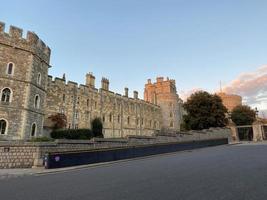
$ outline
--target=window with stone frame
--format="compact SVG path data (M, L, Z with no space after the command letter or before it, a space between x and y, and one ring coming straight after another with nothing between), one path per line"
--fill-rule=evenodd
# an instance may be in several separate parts
M37 80L37 84L40 85L41 85L41 73L38 73Z
M9 103L7 102L11 102L11 95L12 93L10 89L8 88L4 88L2 91L1 97L1 101L4 102Z
M128 126L130 123L130 117L128 115L127 120Z
M174 124L172 120L170 123L170 127L174 127Z
M36 127L37 129L36 123L33 123L31 129L31 137L32 137L36 136Z
M5 135L7 132L7 121L3 119L1 119L0 122L0 135Z
M112 122L112 114L110 112L109 118L109 122Z
M8 75L13 75L14 71L14 64L12 63L8 63L7 67L7 71L6 71Z
M119 114L117 119L118 123L120 123L120 116Z
M40 99L39 95L36 95L34 99L34 108L39 109L40 107Z

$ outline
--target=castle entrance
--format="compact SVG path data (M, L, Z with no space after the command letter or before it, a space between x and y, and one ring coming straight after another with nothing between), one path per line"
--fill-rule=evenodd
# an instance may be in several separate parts
M253 131L252 126L245 126L243 127L238 127L237 129L240 142L241 141L252 141L253 139Z

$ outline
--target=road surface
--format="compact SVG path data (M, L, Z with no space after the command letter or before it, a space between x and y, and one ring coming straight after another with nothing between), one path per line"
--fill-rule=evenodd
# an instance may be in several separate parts
M244 145L227 145L207 148L156 156L147 158L115 163L113 164L70 171L43 175L32 175L8 179L0 180L0 200L84 200L88 199L97 200L180 200L178 199L186 200L242 200L267 199L267 144L259 144L255 145L251 144Z

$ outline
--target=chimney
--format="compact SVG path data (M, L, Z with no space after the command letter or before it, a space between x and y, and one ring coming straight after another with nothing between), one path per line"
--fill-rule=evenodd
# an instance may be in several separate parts
M164 78L162 77L158 77L156 78L157 82L163 82L164 80Z
M107 90L108 92L109 88L109 80L108 79L103 77L101 81L101 87L103 90Z
M128 97L128 92L129 90L126 86L124 89L125 93L125 97Z
M138 99L138 92L136 91L133 92L134 96L134 99Z
M95 78L92 73L87 73L86 76L86 85L90 87L95 88Z

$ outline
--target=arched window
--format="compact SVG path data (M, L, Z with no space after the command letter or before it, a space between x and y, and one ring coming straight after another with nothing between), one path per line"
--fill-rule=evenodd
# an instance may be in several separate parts
M33 123L31 129L31 135L33 138L36 134L36 123Z
M128 115L127 120L128 126L130 123L130 117Z
M109 117L109 121L112 122L112 114L110 113Z
M5 88L2 90L1 101L4 102L11 102L11 90L9 88Z
M41 85L41 73L38 73L37 80L37 84L40 85Z
M7 68L7 69L6 73L9 75L13 75L14 69L14 64L12 63L8 63Z
M36 95L34 101L34 108L35 108L39 109L40 107L40 99L39 95Z
M3 135L7 133L7 121L3 119L1 119L0 122L0 135Z

